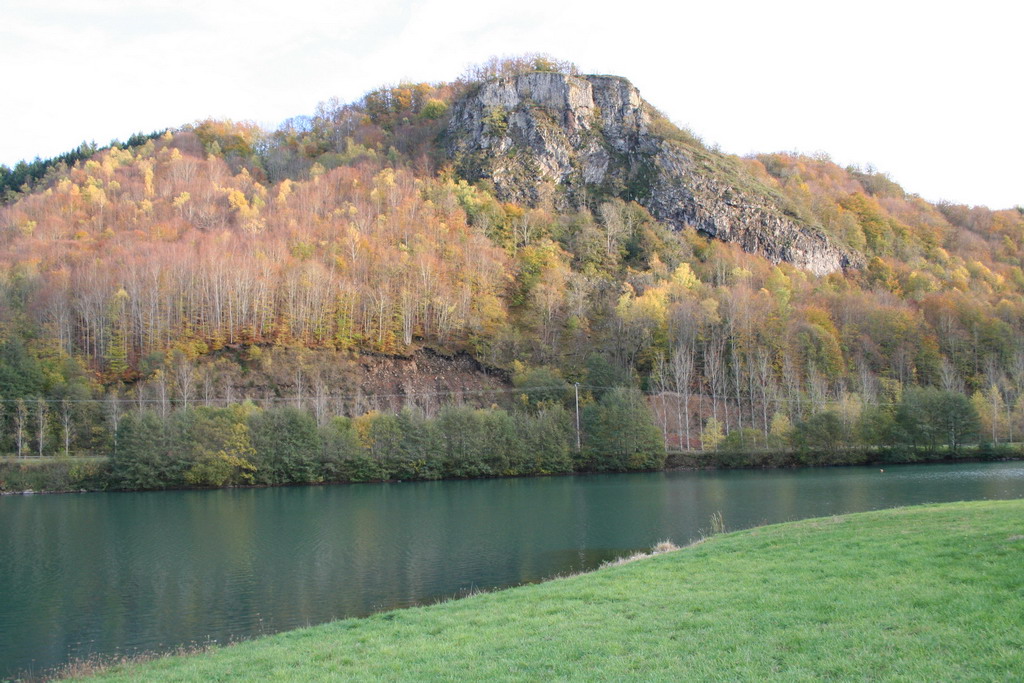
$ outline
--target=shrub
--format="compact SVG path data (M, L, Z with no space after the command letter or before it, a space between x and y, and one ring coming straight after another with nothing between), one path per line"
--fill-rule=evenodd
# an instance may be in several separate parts
M811 416L806 420L798 423L795 428L792 439L804 464L830 464L840 461L838 450L841 444L847 443L847 437L846 430L839 415L833 411L825 411Z
M0 491L60 491L99 490L107 487L110 479L110 468L109 461L102 459L81 460L61 457L47 459L40 461L0 461Z

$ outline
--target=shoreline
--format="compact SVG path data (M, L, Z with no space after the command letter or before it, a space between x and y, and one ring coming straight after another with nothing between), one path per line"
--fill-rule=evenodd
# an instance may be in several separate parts
M98 486L91 488L51 488L8 490L0 489L0 496L22 496L97 493L133 493L167 491L201 491L234 490L313 486L418 483L433 481L468 481L494 479L537 478L602 474L634 474L661 472L697 472L751 470L785 470L906 465L959 464L994 462L1013 462L1024 461L1024 449L1017 443L988 457L971 456L959 457L890 459L876 459L861 461L814 463L803 463L792 460L780 463L746 464L711 463L707 464L672 464L673 459L709 457L721 456L720 452L669 453L664 468L647 470L607 471L598 472L586 471L561 472L546 474L519 474L504 476L455 477L432 479L388 479L361 481L323 481L276 484L236 484L217 487L203 486L187 486L141 489L110 488ZM52 461L45 457L27 461L0 458L0 487L3 483L3 469L5 465L27 464L31 467L43 467L55 465L69 465L84 461L73 457L54 456ZM88 455L88 462L106 464L110 460ZM764 453L751 451L740 455L757 456ZM796 453L786 453L787 458ZM928 455L923 452L915 455Z
M100 680L203 680L337 677L365 681L402 675L430 679L458 663L467 679L535 678L543 671L558 679L594 676L644 680L687 673L701 678L776 679L839 677L934 679L940 672L987 670L994 680L1021 666L1020 654L995 657L991 648L1010 653L1023 619L1013 608L1014 585L991 582L1013 567L1022 540L1017 523L1024 500L1006 500L919 505L787 522L708 536L680 549L605 564L595 570L553 577L544 581L271 634L186 655L144 653L141 660L87 663L89 670L65 670L69 676L98 676ZM979 644L966 624L987 625L987 640ZM939 653L923 646L936 640L954 643ZM962 579L959 589L947 582L950 571ZM593 633L601 633L603 646L593 643Z

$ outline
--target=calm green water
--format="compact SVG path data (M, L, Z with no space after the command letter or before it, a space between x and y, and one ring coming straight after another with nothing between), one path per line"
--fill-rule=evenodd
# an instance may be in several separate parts
M1024 497L1024 462L875 468L840 468L788 471L697 472L245 490L86 494L0 498L0 679L21 672L38 673L74 658L172 648L189 642L226 641L455 596L474 589L519 584L598 565L602 561L669 539L681 544L699 536L713 512L720 511L730 529L815 516L927 502Z

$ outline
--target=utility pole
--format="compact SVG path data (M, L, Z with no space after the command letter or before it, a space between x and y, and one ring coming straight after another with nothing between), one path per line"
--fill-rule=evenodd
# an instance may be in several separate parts
M574 383L575 393L576 428L577 452L581 451L580 415L579 410L579 382Z

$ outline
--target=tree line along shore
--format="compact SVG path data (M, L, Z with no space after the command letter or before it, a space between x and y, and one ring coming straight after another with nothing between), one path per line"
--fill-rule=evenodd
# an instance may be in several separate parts
M525 385L508 408L446 405L431 415L408 406L394 413L371 411L354 418L340 417L318 420L315 412L285 404L271 404L265 408L249 401L218 407L200 405L161 413L153 409L130 410L118 416L107 455L10 457L0 461L0 491L140 490L451 479L697 468L780 467L1007 459L1021 456L1017 444L981 442L980 421L972 403L960 394L932 389L907 390L897 405L862 413L857 423L847 423L837 411L820 411L793 425L777 416L767 437L757 429L734 429L722 436L713 416L706 420L703 449L671 449L669 434L657 425L658 399L626 387L597 391L589 389L577 413L578 387Z

